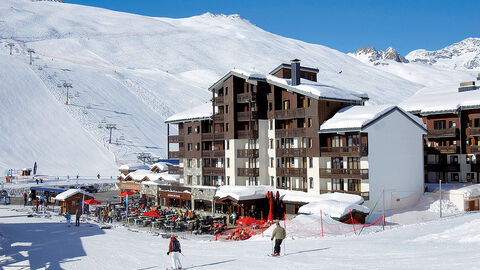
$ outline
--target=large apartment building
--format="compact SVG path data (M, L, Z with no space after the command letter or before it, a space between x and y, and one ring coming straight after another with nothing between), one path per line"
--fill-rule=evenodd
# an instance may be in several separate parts
M226 74L209 88L212 94L212 103L169 117L165 123L178 125L178 135L171 135L169 126L169 143L178 144L178 151L169 151L169 158L180 158L180 165L177 170L181 175L181 181L187 185L267 185L282 189L296 190L317 194L336 191L355 193L369 199L368 174L359 166L361 158L368 156L368 132L356 129L354 133L345 135L343 131L330 130L329 134L319 133L322 123L333 117L340 110L353 107L361 107L369 96L317 82L318 69L301 66L299 60L295 59L288 64L281 64L268 74L261 74L234 69ZM331 163L347 162L337 168L350 168L355 169L339 175ZM334 181L349 183L346 188L333 184ZM347 146L350 153L339 150L343 145ZM421 147L421 133L418 141ZM404 115L407 119L412 115Z
M454 84L426 87L401 104L403 108L422 118L428 129L428 133L425 138L425 183L437 183L441 180L445 182L467 182L478 183L480 178L480 139L480 73L476 81L465 82L458 85Z

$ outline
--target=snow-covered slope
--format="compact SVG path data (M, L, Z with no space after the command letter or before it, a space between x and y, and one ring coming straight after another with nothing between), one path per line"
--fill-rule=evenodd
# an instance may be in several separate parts
M9 55L9 42L14 44L12 56L5 56L28 64L28 49L35 49L31 73L45 84L47 91L56 98L58 105L64 104L66 97L64 82L71 83L73 87L70 91L70 105L62 107L94 138L115 155L118 164L131 162L139 152L151 152L154 156L166 157L166 134L164 120L170 115L209 101L212 95L206 89L231 68L237 68L267 73L279 64L294 58L302 59L302 65L316 67L320 70L318 77L319 82L345 89L369 94L372 104L398 103L426 85L423 72L416 76L417 71L386 72L330 48L286 38L266 32L235 14L231 16L206 14L183 19L155 18L117 12L91 7L53 2L33 2L29 0L2 0L0 4L0 54ZM108 132L105 128L105 124L116 124L117 130L113 131L113 144L107 144ZM0 84L0 90L16 96L9 84ZM15 168L29 166L2 160L5 166ZM6 73L14 79L18 77L15 71L7 69ZM0 67L5 69L9 64L2 60ZM56 116L51 116L50 121L59 122ZM14 137L9 137L5 144L10 144ZM0 157L8 154L0 149ZM457 74L451 74L451 78L456 79ZM0 129L7 125L2 121Z
M33 167L34 162L37 161L40 174L49 173L64 175L69 174L95 175L98 173L111 175L114 171L112 154L95 140L90 134L83 129L81 125L66 112L63 107L52 95L45 85L27 65L15 58L0 54L0 62L3 66L0 70L0 80L1 84L0 95L0 169L1 173L10 168Z

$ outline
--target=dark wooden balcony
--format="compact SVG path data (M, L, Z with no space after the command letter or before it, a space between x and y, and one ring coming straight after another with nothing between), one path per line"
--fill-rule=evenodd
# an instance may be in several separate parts
M277 176L294 177L306 177L307 175L307 169L305 168L276 168L276 172Z
M240 149L238 150L237 151L237 158L258 158L259 156L259 150L257 149Z
M168 156L169 160L171 158L175 158L175 159L180 157L180 152L178 151L170 151L169 153L168 151Z
M177 135L173 135L168 137L168 142L171 143L177 143L182 142L184 141L184 137L182 136Z
M223 140L224 138L224 134L223 132L221 133L214 133L216 134L208 133L202 133L202 140L205 141L212 141L214 137L216 142L218 140Z
M320 171L320 178L343 178L362 179L368 179L368 169L337 169L325 168L321 168Z
M215 97L214 101L215 105L223 105L224 103L224 96L218 96L216 97Z
M304 148L277 148L276 151L276 156L279 157L302 157L306 156L306 149Z
M460 170L460 165L458 164L449 164L441 163L439 164L427 164L425 165L425 169L426 171L437 172L459 172Z
M224 168L214 167L204 167L202 170L202 174L206 176L221 176L225 175L225 170Z
M458 128L449 128L445 129L429 129L426 137L429 138L448 138L457 137L458 133Z
M338 147L321 147L320 150L320 155L325 157L338 156L367 156L368 154L368 146L364 145L360 146Z
M214 114L213 117L214 122L223 122L224 120L224 114L220 113L216 113L218 114Z
M259 169L257 168L238 168L237 173L238 176L249 177L258 177L259 175Z
M275 135L277 138L282 137L305 137L306 135L306 133L305 128L292 128L288 129L279 129L275 130Z
M480 146L467 146L467 154L480 154Z
M295 109L285 110L275 111L274 114L274 118L277 119L281 119L300 118L304 118L305 116L305 109L303 108L299 108Z
M459 147L455 145L451 145L453 146L441 146L431 147L427 147L426 150L428 154L458 154L459 152Z
M217 150L213 151L207 150L202 150L202 157L205 158L220 158L225 156L225 151L223 150Z
M470 136L480 136L480 128L476 128L470 127L471 128L467 128L468 132L469 132Z
M238 112L237 115L237 120L240 121L249 121L255 119L257 119L257 112L252 111L249 111L245 112Z
M239 139L243 139L258 138L258 131L256 130L251 130L253 131L247 130L239 130L237 133L238 140Z
M252 96L250 92L246 92L248 93L241 93L237 94L237 103L248 103L255 100L255 97Z
M167 165L168 167L168 174L174 174L183 175L183 168L179 167L180 166L171 165Z

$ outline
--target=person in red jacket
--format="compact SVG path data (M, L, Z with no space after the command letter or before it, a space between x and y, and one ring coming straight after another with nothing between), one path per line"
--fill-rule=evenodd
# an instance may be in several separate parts
M177 236L173 236L171 239L169 246L169 250L166 255L170 255L172 269L182 269L178 253L181 253L181 246L179 242L176 237Z

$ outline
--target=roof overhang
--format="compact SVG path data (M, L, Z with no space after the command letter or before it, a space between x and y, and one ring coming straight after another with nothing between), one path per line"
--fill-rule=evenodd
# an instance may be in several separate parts
M206 120L212 120L212 117L210 116L208 117L201 117L189 118L173 120L169 121L165 121L166 124L177 124L181 123L190 122Z
M251 74L251 76L247 76L246 74L239 72L235 70L231 70L223 76L221 78L208 88L209 92L219 88L223 82L231 76L235 76L246 80L248 83L257 85L258 81L265 81L265 77L255 76L255 74Z
M291 70L291 64L286 63L282 63L269 73L271 75L272 75L279 71L280 69L285 68L290 68ZM315 68L308 67L302 66L300 66L300 71L306 71L310 72L319 73L319 69Z

